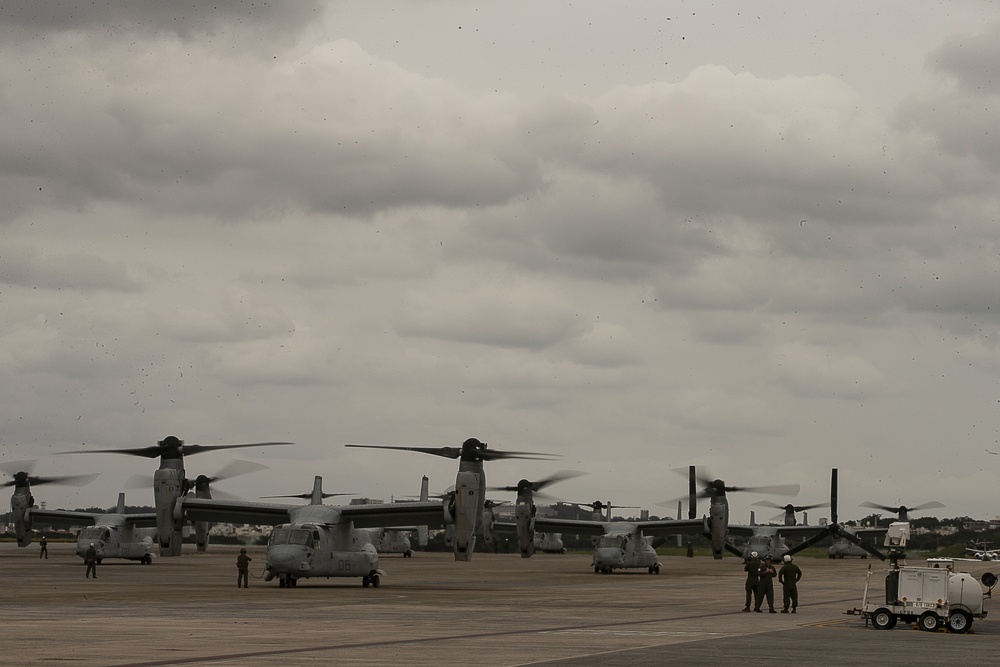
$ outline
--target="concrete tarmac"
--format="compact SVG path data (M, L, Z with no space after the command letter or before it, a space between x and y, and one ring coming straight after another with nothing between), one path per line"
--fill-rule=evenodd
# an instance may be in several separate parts
M7 542L0 545L4 664L141 666L194 665L234 666L353 665L741 665L761 663L847 667L869 664L957 665L992 661L1000 634L1000 618L976 619L969 634L927 633L900 623L894 630L877 631L844 611L860 606L869 561L801 558L800 606L797 614L742 613L744 573L739 559L664 557L659 576L636 570L594 575L588 555L538 555L526 560L514 555L476 553L471 563L455 562L450 554L416 552L413 558L384 556L379 565L387 573L378 589L361 587L360 579L303 579L292 589L261 581L266 550L253 546L250 589L236 589L236 546L214 546L200 555L188 544L181 558L155 558L152 565L109 559L98 567L98 579L87 579L72 544L49 543L50 559L40 561L37 543L23 550ZM958 568L976 575L1000 569L995 564L974 562ZM872 587L881 589L885 564L873 562Z

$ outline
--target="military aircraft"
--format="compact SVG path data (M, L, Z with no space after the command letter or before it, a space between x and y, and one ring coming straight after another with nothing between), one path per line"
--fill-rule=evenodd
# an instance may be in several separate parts
M726 485L724 481L697 474L695 467L690 465L688 472L689 486L689 517L696 515L697 497L709 497L710 501L709 515L705 520L705 535L711 539L713 556L716 559L722 559L724 550L743 558L743 551L728 542L728 533L742 534L748 537L753 535L752 528L729 523L729 509L727 492L746 492L782 495L796 495L800 488L798 484L748 487ZM697 492L697 482L701 482L702 490ZM749 533L744 529L750 528Z
M771 501L763 500L752 504L756 506L761 506L774 508L783 510L783 514L776 516L771 520L782 520L785 526L793 526L797 525L796 512L805 512L811 509L829 506L830 502L826 502L809 505L794 505L790 503L784 505L780 505ZM804 515L803 523L808 523L805 519Z
M427 543L427 528L414 526L395 529L371 529L375 547L379 554L400 554L404 557L412 557L412 550L410 538L410 533L416 530L419 534L420 543L425 547ZM301 494L296 494L261 496L262 499L291 498L299 498L311 500L313 496L313 492ZM321 492L320 498L325 499L338 496L351 496L358 494L351 492L343 492L339 493ZM423 476L420 499L427 502L428 477ZM200 498L208 497L200 494Z
M771 501L763 500L752 505L777 508L785 511L772 520L782 520L782 525L766 525L756 524L751 518L751 525L730 525L729 534L748 538L740 555L747 560L753 552L757 552L760 558L765 558L768 554L776 561L791 550L788 539L798 538L800 540L821 533L825 533L825 528L820 526L810 526L805 523L799 524L795 516L796 512L829 505L827 502L809 505L780 505Z
M986 542L980 543L973 543L971 547L966 547L966 552L972 554L973 559L983 561L992 561L1000 559L1000 552L996 549L990 549Z
M656 552L651 543L653 537L686 533L700 533L706 530L705 521L696 519L685 520L613 521L608 518L584 520L578 519L566 519L538 516L534 502L534 493L553 483L566 478L567 473L560 473L544 480L534 482L524 479L520 480L517 485L506 487L496 487L495 490L516 491L515 524L497 522L497 529L517 530L519 549L523 558L531 557L535 551L534 532L589 535L596 539L592 565L596 573L611 573L614 569L637 568L645 569L652 574L658 574L661 568ZM591 505L596 510L611 509L599 501Z
M831 520L827 525L819 527L819 531L796 545L788 549L786 553L793 554L808 548L826 538L831 536L835 540L833 549L842 540L884 561L887 557L873 546L863 541L862 536L885 534L886 528L850 528L840 523L838 519L838 469L834 467L831 471ZM777 559L777 554L771 554ZM794 530L798 526L789 528Z
M893 506L887 506L870 502L861 503L860 506L869 508L880 509L888 512L897 513L897 521L902 522L909 522L908 513L928 509L944 508L945 505L937 501L931 501L920 505L909 507L905 505Z
M471 437L461 447L417 448L367 445L367 447L416 451L460 459L455 490L441 501L428 501L329 506L323 504L322 479L316 476L309 503L305 506L183 497L179 505L181 515L190 520L274 525L268 542L264 580L278 579L279 587L295 587L299 579L313 577L360 577L363 587L378 587L384 572L378 568L379 556L375 545L385 528L417 525L437 528L452 524L456 526L454 549L456 560L471 561L477 529L483 522L485 480L483 461L507 458L538 458L545 455L490 450L485 443Z
M839 538L834 541L827 551L829 559L842 559L848 557L855 557L863 559L867 559L871 554L865 549L851 542L845 538Z
M465 440L461 448L449 447L434 448L359 444L348 444L347 447L369 448L419 452L459 460L459 468L454 489L449 493L445 505L447 514L445 523L454 526L453 547L456 560L471 561L477 534L485 532L488 539L491 532L491 526L485 524L485 518L493 516L485 513L486 479L483 462L511 458L549 460L556 457L548 454L529 452L490 450L487 444L475 438ZM527 522L530 517L517 515L519 524Z
M83 558L91 544L95 546L98 564L105 558L119 558L139 561L143 564L151 564L156 530L156 513L125 514L125 493L119 493L117 506L114 511L103 513L78 511L30 509L31 522L64 526L86 526L79 532L76 548L77 555Z
M213 475L199 474L195 479L185 478L182 488L182 495L194 494L197 498L213 498L213 493L221 498L236 499L232 496L212 487L214 483L266 469L266 465L244 460L236 460L226 465ZM195 535L197 551L203 552L207 551L210 539L210 524L206 522L195 522L193 526ZM124 488L148 488L154 485L154 477L146 475L133 475L126 480Z
M18 461L1 464L0 469L12 476L11 481L4 482L3 486L15 488L11 500L11 520L14 524L17 543L19 547L26 547L32 543L32 522L30 512L35 502L31 492L31 485L58 484L73 486L84 486L97 478L98 474L91 474L50 477L32 476L35 461Z
M563 541L561 533L549 533L537 532L533 539L533 549L535 553L565 554L567 550Z
M188 444L173 435L165 437L154 446L125 449L80 450L64 452L60 454L79 454L110 453L160 459L160 464L153 476L153 488L157 519L157 537L161 556L179 556L181 552L182 536L182 522L174 519L177 503L194 485L186 476L184 466L184 454L192 455L215 450L293 444L288 442L267 442L236 444L222 444L212 445Z

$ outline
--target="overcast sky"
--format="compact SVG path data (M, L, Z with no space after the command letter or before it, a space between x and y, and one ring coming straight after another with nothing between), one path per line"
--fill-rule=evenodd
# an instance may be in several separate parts
M36 487L35 496L53 506L111 505L131 474L152 474L156 461L108 454L57 456L57 451L151 446L169 434L199 444L289 440L294 446L188 457L188 474L213 473L234 458L253 459L271 468L218 486L243 497L306 491L319 473L326 489L386 498L416 493L423 473L437 492L454 484L455 461L416 454L344 449L351 442L407 446L455 446L474 436L496 448L553 453L560 461L503 461L487 467L490 484L506 485L568 469L590 473L551 489L562 500L607 500L672 515L687 483L671 469L695 464L735 485L802 484L796 504L828 500L830 467L840 468L842 519L866 515L858 503L946 503L936 516L997 516L1000 447L1000 11L986 2L470 2L21 2L0 3L0 389L3 406L0 463L36 459L35 474L103 473L84 488ZM746 523L753 502L778 496L733 495L733 518ZM151 489L129 491L130 503L152 503Z

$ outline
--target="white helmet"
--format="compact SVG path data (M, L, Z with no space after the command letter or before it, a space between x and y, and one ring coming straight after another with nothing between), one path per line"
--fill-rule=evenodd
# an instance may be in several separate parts
M787 554L783 556L783 561L787 563L792 561L792 557L789 555Z
M752 551L750 555L753 558L757 558L758 556L758 552L754 551Z

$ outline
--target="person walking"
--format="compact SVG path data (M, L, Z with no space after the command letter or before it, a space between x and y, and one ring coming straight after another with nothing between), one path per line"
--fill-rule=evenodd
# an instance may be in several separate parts
M762 565L758 557L758 553L754 551L750 553L750 558L745 561L744 569L747 573L745 583L745 606L742 611L747 612L751 612L751 596L752 596L757 610L759 611L760 604L759 589L759 576Z
M237 587L248 588L249 568L249 564L253 559L247 555L247 551L245 548L241 548L240 553L237 558L238 577L237 582Z
M769 553L765 558L764 562L760 569L758 586L759 592L756 602L755 611L762 614L761 606L762 602L766 599L769 609L769 613L777 613L774 607L774 593L773 580L777 576L777 572L772 562L772 558Z
M786 554L783 558L783 564L778 573L778 580L782 584L783 592L783 608L780 613L796 613L798 601L797 583L801 579L802 575L801 569L793 562L793 557Z
M89 547L84 556L84 562L86 566L86 578L90 578L91 574L96 578L97 553L94 543L90 543Z
M40 546L39 559L43 558L48 559L47 541L45 536L42 536L39 542Z

